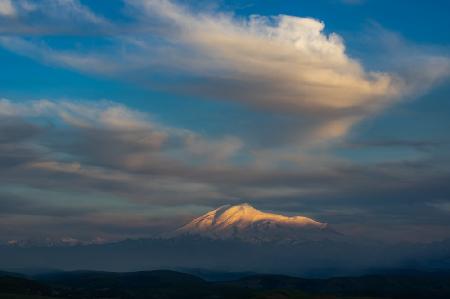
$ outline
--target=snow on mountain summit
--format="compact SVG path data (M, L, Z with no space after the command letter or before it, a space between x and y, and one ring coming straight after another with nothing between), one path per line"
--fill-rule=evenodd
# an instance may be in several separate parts
M186 235L206 237L216 239L238 239L246 241L273 241L314 240L323 239L332 232L325 223L321 223L309 218L301 216L292 216L292 217L259 211L247 203L233 206L226 205L209 212L197 218L175 231L175 236Z

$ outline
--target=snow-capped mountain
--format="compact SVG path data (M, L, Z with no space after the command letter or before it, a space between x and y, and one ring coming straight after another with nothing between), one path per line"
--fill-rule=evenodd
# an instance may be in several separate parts
M175 231L171 236L196 236L217 239L237 239L242 241L257 242L271 242L275 241L280 242L307 241L323 240L334 238L340 234L330 229L328 225L303 216L286 216L270 213L260 211L248 204L241 204L232 206L228 205L222 206L195 219Z

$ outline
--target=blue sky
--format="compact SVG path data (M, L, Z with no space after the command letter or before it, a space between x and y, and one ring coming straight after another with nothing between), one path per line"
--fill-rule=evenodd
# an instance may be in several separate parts
M319 1L193 1L138 0L86 1L68 0L16 1L0 0L0 135L0 161L1 165L0 204L3 208L0 233L0 240L30 238L39 236L112 239L142 236L169 229L198 214L222 204L249 202L258 208L289 214L303 214L334 225L353 234L370 234L385 239L435 240L449 237L449 158L448 154L450 48L448 1L323 0Z

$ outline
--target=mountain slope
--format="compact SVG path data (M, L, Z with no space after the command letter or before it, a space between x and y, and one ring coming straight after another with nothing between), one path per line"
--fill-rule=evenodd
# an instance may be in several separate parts
M235 239L253 242L264 242L281 241L283 242L321 240L334 237L338 234L331 230L328 225L303 216L292 216L292 217L259 211L248 204L242 204L233 206L228 205L220 207L197 218L175 231L172 236L198 236L216 239Z

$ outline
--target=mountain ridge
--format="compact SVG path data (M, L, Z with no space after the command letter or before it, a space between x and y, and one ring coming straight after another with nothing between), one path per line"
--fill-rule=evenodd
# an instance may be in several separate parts
M70 298L74 299L91 298L119 298L140 299L163 298L184 299L189 298L206 299L210 298L225 299L271 298L306 298L310 299L327 298L365 298L369 299L392 298L406 299L449 298L450 292L450 273L420 272L406 273L401 275L383 274L342 277L310 278L289 275L269 274L254 274L223 281L211 281L185 272L166 270L151 270L149 271L119 272L91 271L65 271L32 276L25 278L19 278L15 276L8 276L0 277L0 298L50 298Z

